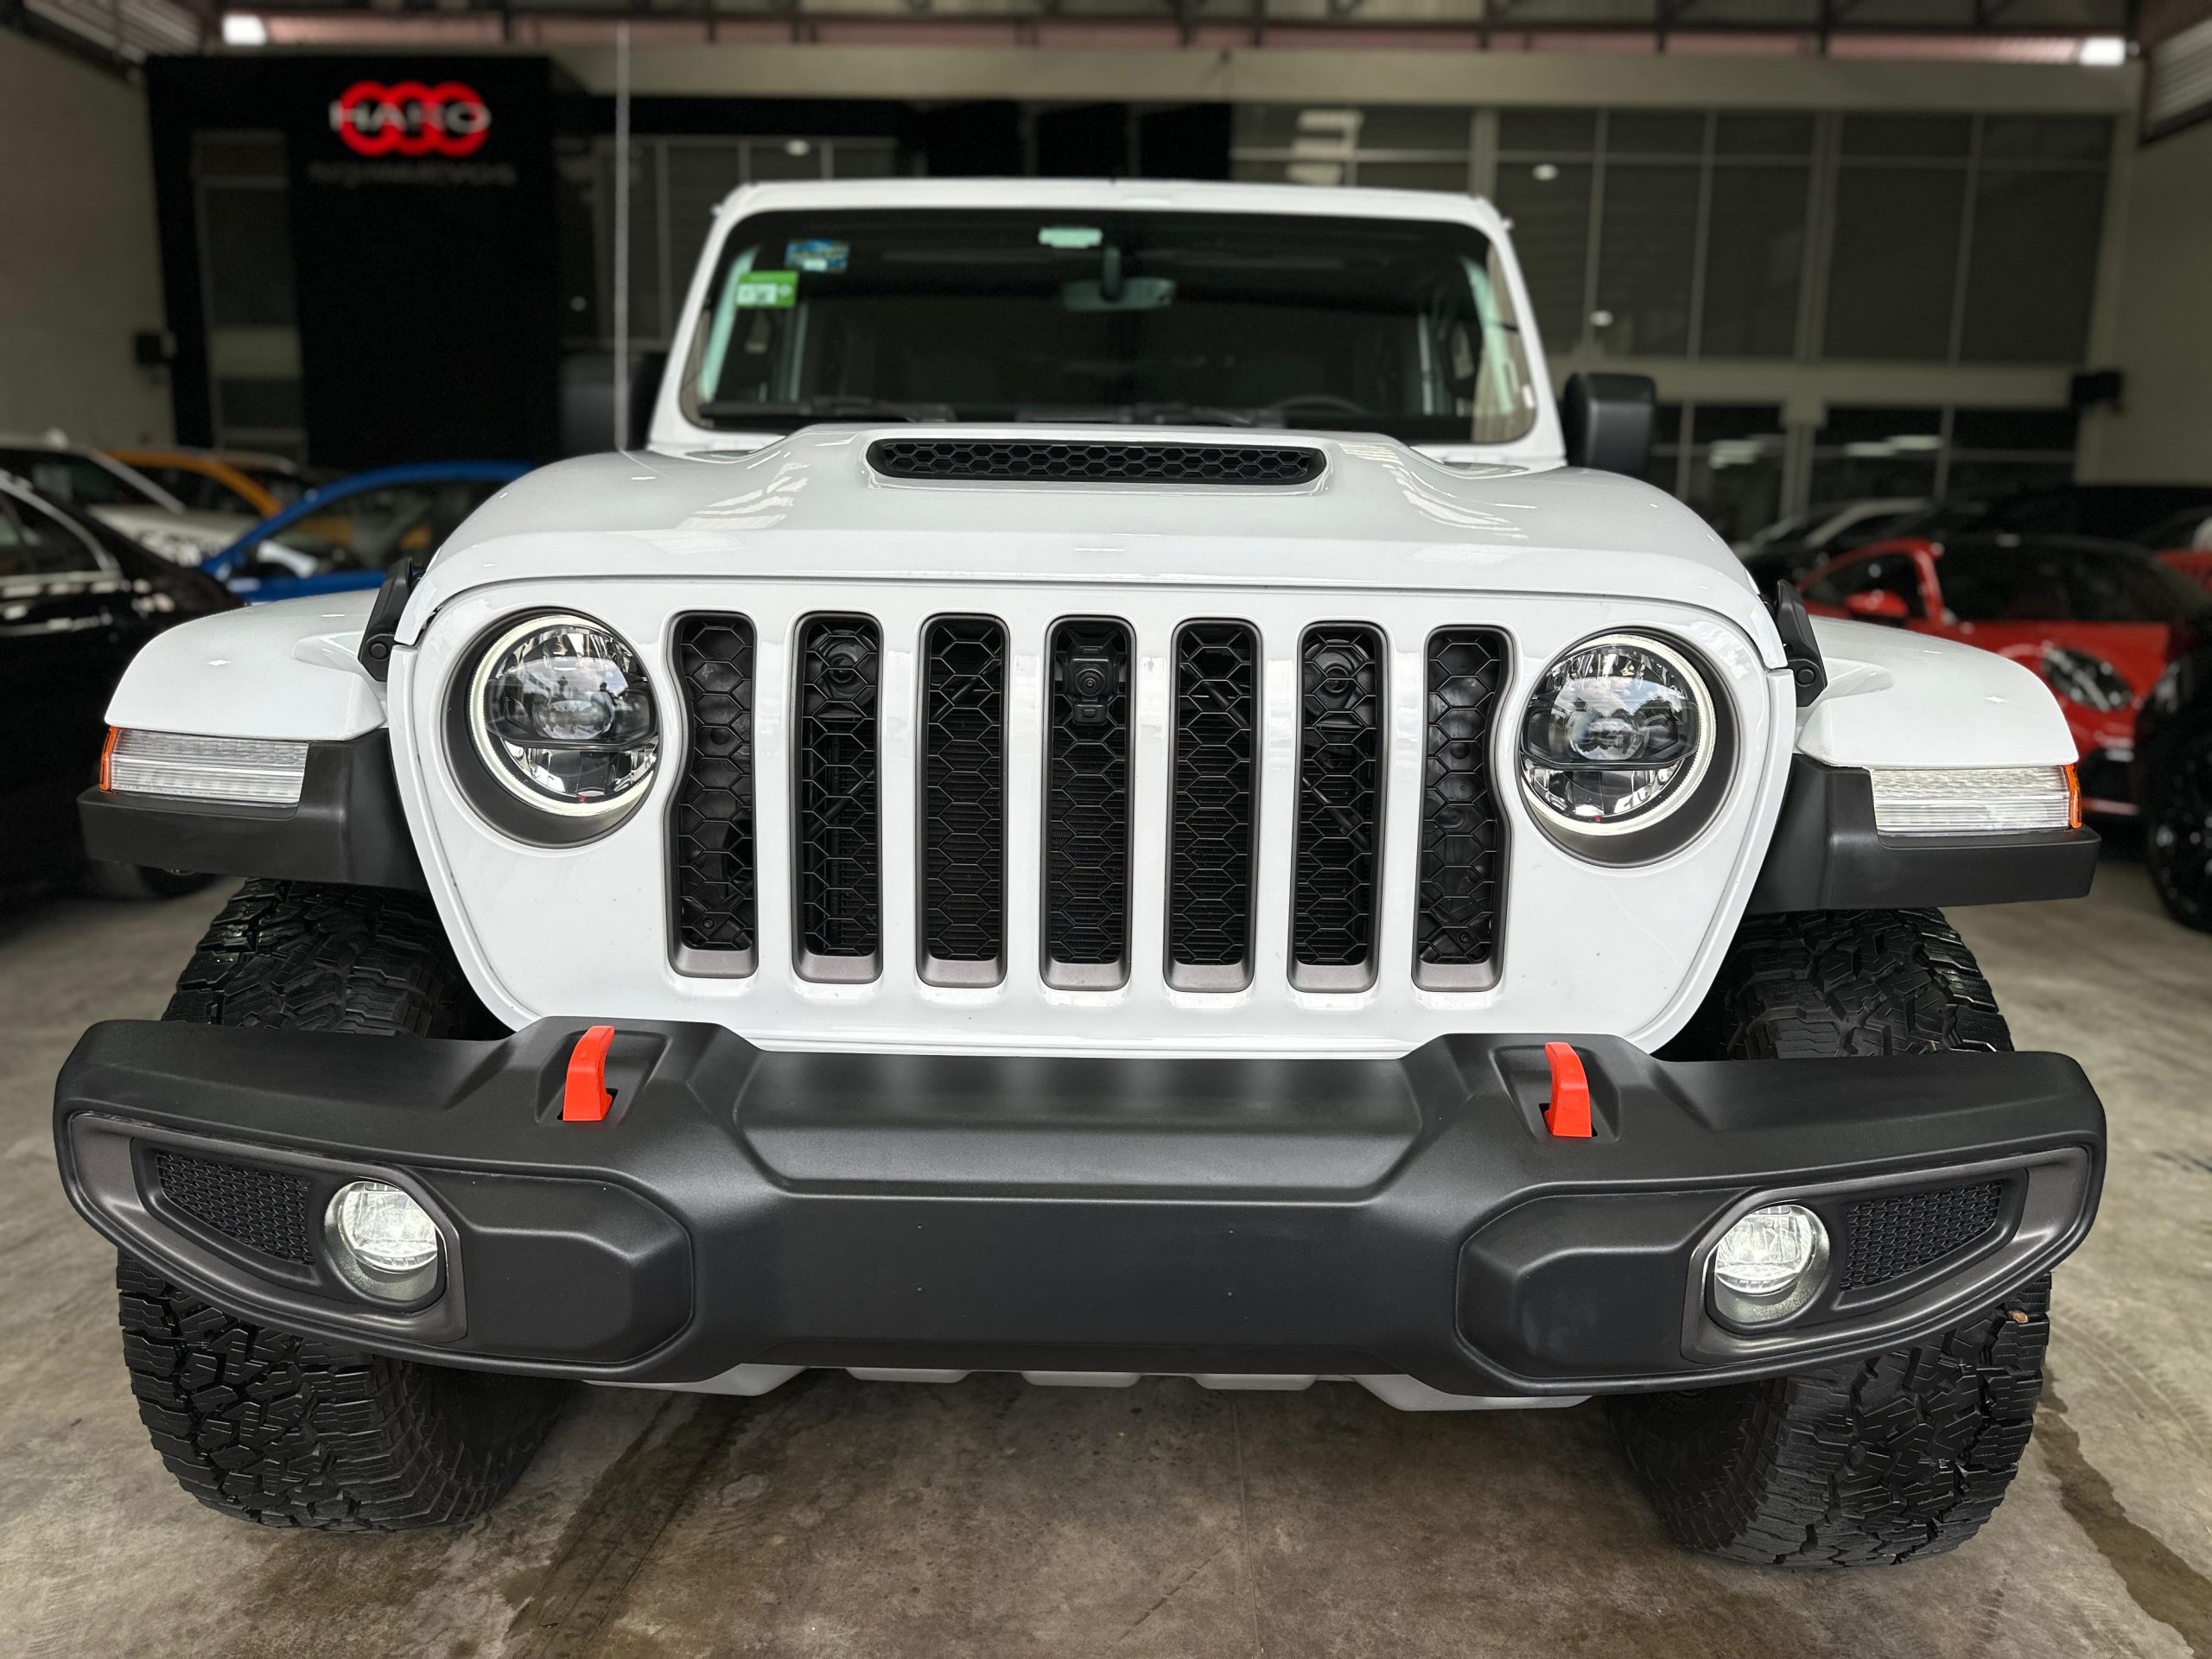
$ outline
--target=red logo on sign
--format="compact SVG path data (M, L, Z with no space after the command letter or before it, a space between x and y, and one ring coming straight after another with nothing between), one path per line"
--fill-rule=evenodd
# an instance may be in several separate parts
M365 80L353 84L330 106L331 124L348 148L365 156L467 156L480 148L487 137L492 115L483 99L469 86L452 80L434 86L410 80L391 86Z

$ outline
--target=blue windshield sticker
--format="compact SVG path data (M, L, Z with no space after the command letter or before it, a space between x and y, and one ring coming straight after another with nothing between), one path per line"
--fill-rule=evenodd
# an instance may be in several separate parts
M841 241L815 238L791 241L787 245L785 264L794 270L812 273L844 271L848 267L850 245Z
M1103 229L1091 226L1046 226L1039 229L1037 238L1040 245L1049 248L1082 251L1098 247L1103 240Z
M739 308L787 308L795 307L798 272L791 270L752 270L736 277L733 295L734 306Z

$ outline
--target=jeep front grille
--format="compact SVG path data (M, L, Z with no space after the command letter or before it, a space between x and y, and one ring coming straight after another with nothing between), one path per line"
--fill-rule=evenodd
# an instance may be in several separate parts
M1509 657L1503 632L1469 626L1436 631L1402 660L1409 698L1425 674L1426 715L1406 704L1401 740L1426 755L1417 812L1387 861L1384 801L1392 737L1389 645L1381 628L1363 621L1317 622L1274 641L1247 620L1194 617L1141 643L1124 619L1067 617L1022 642L993 615L930 616L897 639L866 614L802 615L765 662L753 619L731 614L683 616L672 633L687 735L669 817L675 967L684 975L742 976L760 968L756 893L790 894L791 971L801 980L860 982L892 973L943 987L988 987L1016 974L1063 990L1114 990L1140 975L1183 993L1236 994L1264 970L1307 993L1359 993L1385 970L1382 952L1405 952L1394 973L1434 990L1482 990L1497 978L1506 849L1492 754ZM756 718L776 721L788 745L788 823L754 823ZM917 959L908 967L886 959L886 906L912 921L890 936Z

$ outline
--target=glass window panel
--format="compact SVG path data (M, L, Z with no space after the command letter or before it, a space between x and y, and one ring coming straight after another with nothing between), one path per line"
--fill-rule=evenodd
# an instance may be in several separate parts
M1981 150L1983 160L2056 160L2101 162L2109 156L2113 123L2105 117L1991 117L1985 118Z
M1699 156L1702 154L1705 119L1701 114L1627 112L1616 111L1608 118L1605 144L1608 155L1639 155Z
M297 380L225 376L217 381L217 392L225 429L298 429L305 424L300 385Z
M213 327L283 326L295 323L295 288L287 192L274 188L207 186L202 194L202 232L210 280L209 321Z
M1288 168L1294 164L1278 160L1259 161L1241 158L1232 161L1231 177L1235 181L1275 183L1287 182Z
M822 147L805 138L795 137L753 141L748 146L749 182L797 180L818 180L825 175L825 160Z
M1780 405L1698 404L1692 412L1691 434L1694 443L1682 497L1725 540L1743 542L1780 513L1788 440Z
M1846 117L1842 127L1841 154L1847 157L1966 158L1970 149L1971 117L1944 115L1866 114Z
M1380 150L1413 149L1466 152L1471 146L1471 111L1463 107L1373 106L1364 109L1357 142L1361 149Z
M562 292L562 331L564 342L594 343L602 337L596 264L597 236L593 182L597 171L589 155L564 154L557 157L556 209Z
M2075 446L2078 421L2075 412L2069 410L1959 410L1955 412L1952 442L1955 449L1980 449L2071 452Z
M1961 353L1969 361L2063 362L2079 359L2085 348L2103 212L2104 181L2101 172L1984 167L1977 181Z
M1989 457L1958 457L1952 461L1948 476L1948 492L1953 499L1967 499L2007 495L2024 491L2065 486L2072 482L2073 464L2065 461L2018 461Z
M1793 166L1715 166L1713 181L1700 353L1702 357L1788 357L1795 352L1801 280L1804 261L1809 168Z
M1466 193L1470 188L1470 175L1465 161L1397 162L1363 161L1357 163L1357 182L1364 187Z
M711 143L685 143L668 144L665 167L671 268L679 283L688 282L712 226L713 216L721 201L744 181L741 145L734 140Z
M1826 423L1816 432L1815 445L1822 448L1853 443L1890 443L1900 448L1932 452L1940 443L1942 410L1930 407L1853 406L1831 405Z
M1512 233L1535 311L1538 329L1548 350L1555 354L1572 352L1581 340L1592 168L1583 163L1517 162L1502 164L1498 170L1498 208L1512 223Z
M1966 183L1964 170L1851 167L1837 175L1834 236L1822 350L1826 357L1942 360L1947 358L1958 245Z
M1596 112L1588 111L1514 110L1502 112L1499 118L1499 140L1501 149L1507 152L1541 152L1587 154L1595 150Z
M629 241L630 328L633 344L659 337L662 332L659 301L659 235L657 153L658 146L648 141L632 141L630 159ZM607 275L601 291L608 297L610 314L614 289L613 256L615 213L616 156L611 142L601 156L601 248Z
M103 566L83 534L31 504L0 495L0 578L38 576L99 570Z
M1606 174L1599 277L1590 331L1608 352L1622 355L1681 354L1687 351L1699 193L1699 168L1689 164L1611 168Z
M1721 114L1716 120L1715 149L1721 156L1808 156L1814 145L1815 118L1799 115Z
M1287 149L1294 138L1297 109L1294 106L1257 105L1239 104L1232 108L1232 144L1238 148L1267 149Z
M1659 404L1655 407L1652 451L1642 475L1643 480L1672 494L1678 490L1685 416L1688 406L1678 404Z
M836 178L880 178L897 175L897 157L895 147L888 143L865 143L840 141L832 147L831 174Z

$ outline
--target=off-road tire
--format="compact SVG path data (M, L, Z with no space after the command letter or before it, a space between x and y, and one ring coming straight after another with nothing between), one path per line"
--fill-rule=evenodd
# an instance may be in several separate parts
M486 1511L514 1484L549 1430L567 1390L557 1382L463 1371L371 1356L238 1319L202 1301L127 1255L117 1269L124 1356L142 1418L166 1465L188 1492L212 1509L263 1525L346 1531L394 1531L466 1521ZM426 898L372 889L258 880L248 881L212 923L183 974L164 1018L200 1023L432 1037L466 1034L483 1020Z
M2030 1439L2049 1333L2049 1275L2014 1291L1942 1336L1866 1359L1750 1383L1613 1400L1609 1409L1628 1460L1670 1535L1683 1547L1748 1563L1819 1567L1891 1564L1948 1552L1974 1535L2004 1496ZM1878 1056L1954 1050L2009 1051L2010 1035L1972 953L1936 911L1806 913L1747 918L1707 1001L1670 1055L1708 1058Z
M2171 916L2187 927L2212 932L2212 721L2200 721L2193 726L2163 732L2140 760L2139 768L2144 857L2154 889Z

